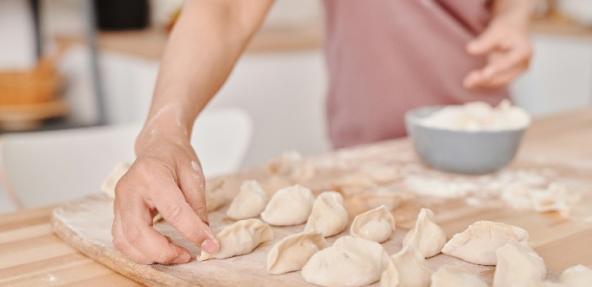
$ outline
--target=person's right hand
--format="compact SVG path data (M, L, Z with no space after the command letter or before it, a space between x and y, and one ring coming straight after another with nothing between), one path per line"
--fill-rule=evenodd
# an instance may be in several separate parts
M137 153L137 158L129 170L117 184L114 208L114 220L112 228L113 242L114 246L125 255L136 262L144 264L158 263L163 264L176 264L189 262L192 257L189 251L173 243L152 227L153 219L157 212L189 241L199 246L208 253L218 252L219 246L208 225L205 197L205 181L198 158L189 143L180 142L163 137L159 137L144 143Z

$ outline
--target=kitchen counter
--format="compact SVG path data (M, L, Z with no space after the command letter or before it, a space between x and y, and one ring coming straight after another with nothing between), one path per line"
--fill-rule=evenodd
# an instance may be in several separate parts
M64 243L52 233L50 218L52 207L28 210L10 214L0 215L0 286L133 286L137 284L91 260ZM571 111L538 120L533 125L527 134L520 156L538 157L542 160L567 159L571 160L575 163L586 163L590 168L592 161L592 150L588 147L592 146L592 108L582 110ZM582 240L591 236L587 231L571 235L570 240ZM562 260L578 258L582 254L574 253L566 253Z
M275 52L288 52L312 50L318 50L322 48L324 28L318 23L314 23L307 26L266 27L258 32L246 49L246 53L255 54ZM159 60L164 50L168 36L163 30L148 29L137 31L107 32L99 32L97 44L101 50L147 59ZM548 36L571 37L582 39L592 39L592 28L581 26L559 15L554 14L543 18L534 19L531 26L531 33ZM60 43L69 44L75 43L79 44L84 43L84 39L75 35L58 35L54 38Z
M274 52L289 52L307 50L317 50L321 48L323 30L320 25L311 25L304 27L268 27L261 30L255 35L247 47L244 53L251 54L256 54ZM165 31L157 29L146 29L148 30L112 32L100 32L98 36L97 44L100 50L146 59L159 60L165 48L168 37L168 35ZM79 36L73 35L57 35L55 38L58 43L65 44L80 44L84 43L84 39Z

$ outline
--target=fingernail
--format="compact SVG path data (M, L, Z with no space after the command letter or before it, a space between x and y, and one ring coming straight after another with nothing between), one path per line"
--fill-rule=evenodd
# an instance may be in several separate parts
M208 253L213 254L219 251L219 246L217 242L215 240L211 239L206 239L201 245L201 249L205 250Z

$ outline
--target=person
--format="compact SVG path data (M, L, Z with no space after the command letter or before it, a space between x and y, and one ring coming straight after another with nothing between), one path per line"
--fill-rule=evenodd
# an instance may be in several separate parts
M528 67L532 52L527 30L530 16L535 0L373 0L367 1L345 0L324 0L326 15L326 53L329 76L329 91L327 103L327 115L329 135L335 147L345 147L404 135L402 115L411 108L422 105L453 104L476 100L494 103L508 96L505 87ZM152 103L146 122L135 143L136 160L117 185L112 233L115 247L136 262L169 264L184 263L192 259L190 253L152 228L152 218L158 212L188 240L210 253L215 253L220 247L209 226L204 195L205 182L197 155L190 145L191 130L195 119L222 85L251 38L260 26L273 3L273 0L187 0L177 23L172 32L163 56Z

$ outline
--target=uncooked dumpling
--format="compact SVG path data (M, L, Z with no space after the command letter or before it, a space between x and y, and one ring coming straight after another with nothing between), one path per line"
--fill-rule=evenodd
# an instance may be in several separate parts
M446 243L442 249L442 253L464 260L471 263L485 265L495 265L497 260L496 257L496 250L510 241L514 241L522 243L526 243L528 239L528 232L522 228L502 223L487 221L477 221L469 226L465 231L456 234Z
M332 182L332 186L335 190L344 191L358 191L365 190L377 187L376 183L372 177L366 174L362 173L352 173L341 176Z
M264 191L256 180L249 180L243 182L241 185L240 190L231 203L229 208L226 213L229 218L236 220L245 219L259 216L265 207L268 199L266 192Z
M206 182L206 186L205 195L207 211L210 212L217 210L225 205L228 201L228 197L224 192L224 188L225 182L223 178L215 178Z
M299 185L295 185L278 190L272 197L264 210L261 214L261 218L266 222L272 225L279 226L285 226L302 224L306 221L311 212L314 199L312 192L309 189Z
M382 184L395 181L399 179L400 177L398 170L394 166L390 166L385 164L372 163L368 164L362 166L360 170L363 173L367 175L371 178L376 182Z
M396 254L391 257L393 263L399 274L399 278L400 286L419 287L427 287L430 285L431 275L431 271L424 257L412 246L409 246L404 248Z
M401 286L400 283L400 275L391 258L388 258L386 267L385 268L381 275L380 282L380 287L397 287Z
M588 287L592 285L592 270L588 267L581 265L576 265L564 270L560 276L560 281L566 285L570 287Z
M220 250L214 254L210 254L202 250L199 259L201 261L213 258L221 259L250 253L258 246L263 243L273 239L273 231L271 227L257 219L248 219L244 220L241 220L223 228L216 236L220 245Z
M304 231L315 231L322 234L325 238L342 232L347 226L349 220L347 211L344 206L344 201L342 196L336 192L331 191L329 192L324 192L319 195L314 202L311 214L308 219Z
M383 205L360 214L355 217L350 229L351 235L375 241L380 243L387 240L395 229L395 221L391 213Z
M539 256L529 246L513 241L511 241L496 250L497 258L497 263L494 276L493 287L517 287L528 286L544 280L546 273L546 268L543 259Z
M487 284L478 276L474 274L468 272L458 267L450 265L446 265L438 269L436 272L432 274L431 281L431 287L487 287Z
M113 199L115 198L115 189L118 182L128 170L132 164L125 162L118 162L109 175L103 182L101 187L101 191L109 197Z
M293 271L300 270L313 254L325 248L327 244L324 238L320 233L312 232L303 232L301 233L293 234L284 238L274 245L267 255L267 272L273 274L281 274Z
M446 242L446 234L434 221L433 217L434 215L432 211L423 207L419 213L414 227L406 235L403 241L403 246L413 246L426 258L434 256L439 253Z
M301 273L306 282L324 286L362 286L371 284L379 280L383 269L385 268L388 261L388 256L381 245L373 241L349 236L343 236L336 241L333 245L314 254L304 266Z
M284 153L277 157L269 161L266 167L269 174L274 175L278 175L289 178L294 181L299 182L306 181L312 179L315 175L316 169L312 162L303 158L298 152L293 151Z

